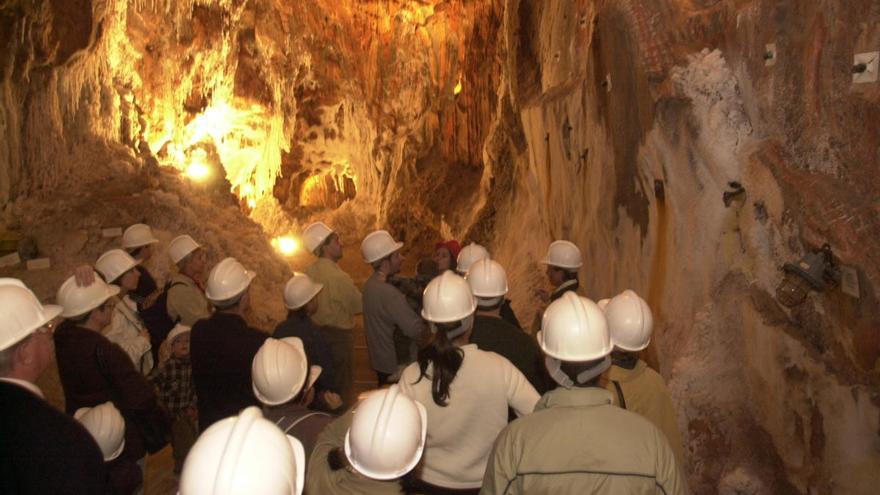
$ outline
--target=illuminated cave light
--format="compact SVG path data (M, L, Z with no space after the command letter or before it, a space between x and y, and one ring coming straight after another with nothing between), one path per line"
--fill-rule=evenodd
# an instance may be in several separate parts
M189 163L186 168L185 173L188 177L196 181L204 181L210 174L210 168L206 163L206 154L204 150L199 149L194 151L190 157Z
M290 235L286 235L284 236L279 236L272 239L271 243L276 250L281 254L285 256L291 256L297 252L299 248L299 241L294 237Z

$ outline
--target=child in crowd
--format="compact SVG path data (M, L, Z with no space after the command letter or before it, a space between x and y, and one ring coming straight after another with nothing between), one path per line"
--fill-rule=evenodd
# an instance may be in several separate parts
M173 417L171 442L175 461L174 474L180 473L187 454L198 436L197 421L196 395L192 379L192 367L190 359L190 327L178 323L170 332L165 343L170 352L170 357L154 370L149 377L152 383L157 387L159 400Z

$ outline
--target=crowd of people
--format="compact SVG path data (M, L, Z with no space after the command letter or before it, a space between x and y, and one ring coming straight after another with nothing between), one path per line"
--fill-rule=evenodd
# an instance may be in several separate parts
M177 271L162 285L144 266L158 242L148 225L136 224L125 230L121 249L109 249L90 266L79 267L57 290L56 305L42 303L19 279L0 279L0 493L141 493L146 455L171 445L180 494L343 494L688 493L682 469L684 454L673 405L662 377L638 357L651 341L653 318L648 304L631 289L597 303L581 294L578 273L583 264L580 249L568 240L554 241L543 260L553 292L537 294L543 306L533 325L524 329L513 311L505 269L484 247L451 240L437 243L432 257L419 261L416 275L402 277L403 245L384 229L370 233L361 241L361 256L374 270L360 290L338 264L345 251L337 232L320 221L302 231L303 244L316 260L302 273L296 273L278 293L289 313L270 334L247 324L254 274L234 258L224 258L209 270L206 249L187 234L173 238L166 250ZM357 314L362 314L377 389L355 397L353 389L353 331ZM55 358L66 402L63 413L48 405L35 382Z

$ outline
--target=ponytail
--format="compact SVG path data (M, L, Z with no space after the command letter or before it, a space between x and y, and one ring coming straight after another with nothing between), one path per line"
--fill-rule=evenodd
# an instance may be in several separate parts
M445 407L448 403L450 386L462 364L464 356L463 351L454 345L449 339L447 332L458 330L465 322L458 321L447 323L430 323L436 330L431 344L418 351L418 360L420 371L420 375L416 383L423 378L430 378L432 382L432 396L434 401L438 406ZM433 365L432 376L428 376L427 369L429 364Z

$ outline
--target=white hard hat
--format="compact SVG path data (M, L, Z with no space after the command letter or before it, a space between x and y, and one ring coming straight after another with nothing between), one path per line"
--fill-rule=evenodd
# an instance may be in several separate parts
M608 304L611 300L612 299L607 298L599 300L596 304L603 312L605 312ZM606 317L607 319L607 314Z
M255 274L247 270L234 258L228 257L217 264L210 272L207 280L205 294L207 299L212 302L222 302L230 300L242 293L246 290L255 276Z
M125 422L121 414L111 401L92 407L79 408L73 415L89 432L98 444L103 455L104 461L110 461L117 458L123 451L125 444Z
M581 252L577 246L571 242L563 240L557 240L550 244L547 254L542 263L570 270L576 270L582 266Z
M551 303L544 313L540 331L537 336L538 343L547 355L562 361L574 362L593 361L604 357L611 353L613 347L604 315L597 305L589 299L580 296L569 290L558 299Z
M622 350L634 352L644 350L650 343L653 326L653 320L652 313L647 303L632 290L625 290L610 301L605 309L605 313L614 345Z
M281 339L267 338L255 355L252 362L252 386L254 394L261 403L270 406L286 403L300 392L309 373L306 354L301 339L294 337L288 337Z
M179 495L242 495L246 494L275 495L301 495L304 481L305 454L302 444L294 437L287 435L272 422L263 418L259 408L252 406L243 410L240 415L226 418L212 425L200 435L186 458L180 478Z
M119 287L115 285L109 285L102 280L97 274L94 274L94 280L91 285L83 287L79 286L74 276L69 277L61 286L58 291L56 297L57 302L64 308L60 316L67 318L83 315L98 307L110 298L119 294Z
M62 307L55 305L42 305L33 292L24 285L20 280L11 278L0 278L0 351L5 350L28 336L34 331L48 323L62 312Z
M286 283L284 291L284 298L285 306L290 310L296 310L304 306L316 296L322 290L323 285L315 282L307 275L303 273L295 272L293 277Z
M425 445L427 422L427 414L423 405L401 393L397 385L370 393L355 409L351 426L345 436L344 451L351 465L361 474L377 480L389 480L401 477L412 469L419 462Z
M122 247L125 249L132 249L151 244L157 243L160 241L154 237L151 229L148 225L139 223L131 225L123 232L122 241Z
M476 308L476 303L469 284L462 277L447 270L432 280L425 289L423 295L423 307L421 314L424 319L436 323L443 323L459 321L473 314Z
M362 256L367 263L373 263L382 259L400 249L404 243L396 242L388 232L384 230L378 230L367 235L361 243Z
M106 252L99 257L95 264L97 271L100 272L108 283L112 283L127 271L135 267L140 262L121 249L113 249Z
M191 327L180 323L177 323L171 330L166 337L165 341L170 345L174 340L175 338L184 333L191 331Z
M474 296L481 298L498 298L508 293L508 286L506 273L502 265L495 261L487 258L478 261L472 264L465 277L471 288Z
M201 246L197 243L188 235L184 234L176 237L169 242L168 251L170 257L175 264L179 263L181 260Z
M456 270L461 274L466 274L471 266L477 261L490 258L489 252L482 246L473 242L461 249L458 255L456 263Z
M308 251L313 254L317 255L316 250L334 231L328 226L322 222L318 221L311 224L306 227L303 232L302 237Z

